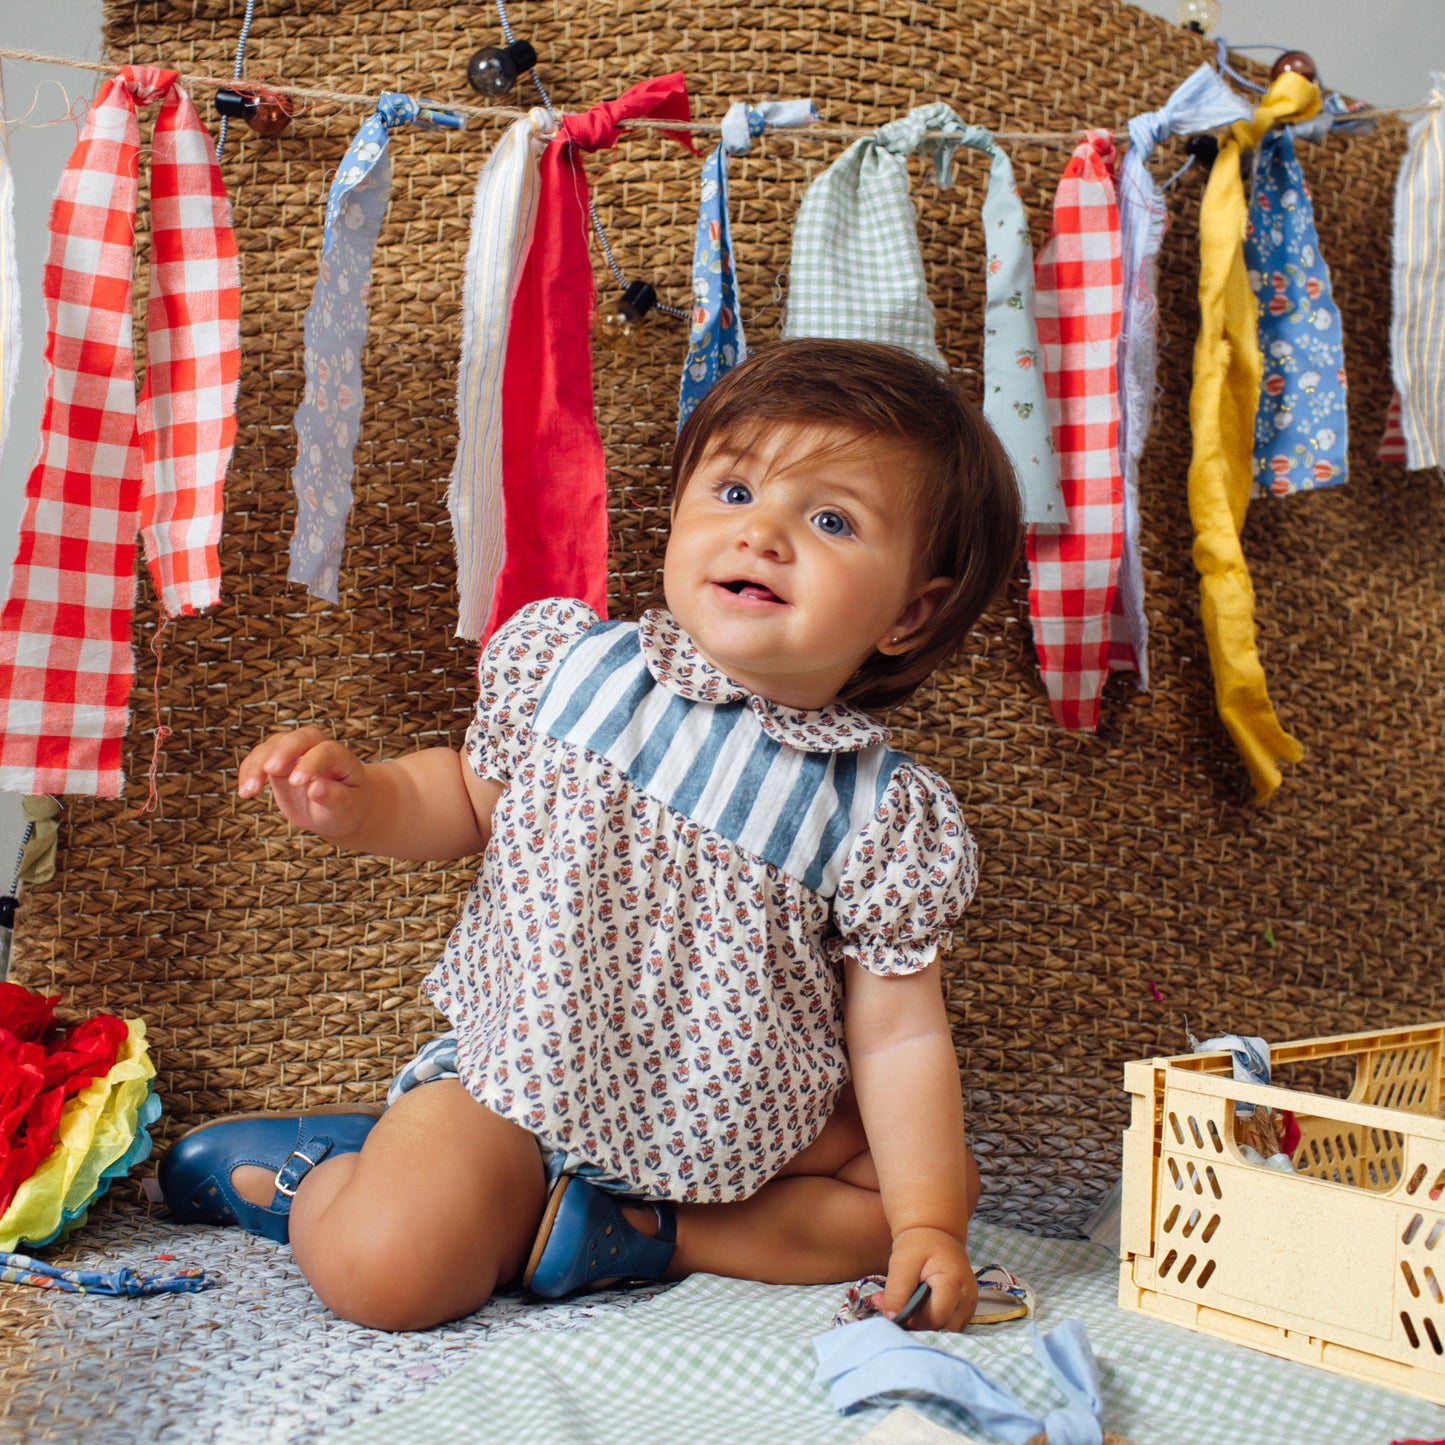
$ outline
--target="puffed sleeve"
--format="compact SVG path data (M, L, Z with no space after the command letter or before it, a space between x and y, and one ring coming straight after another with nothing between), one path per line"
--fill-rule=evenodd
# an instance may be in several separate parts
M846 864L834 902L833 956L851 955L873 974L904 975L924 969L951 939L951 930L973 896L977 882L977 850L952 791L938 775L917 763L905 762L895 769L875 814L857 838Z
M520 764L535 707L553 667L566 649L600 619L592 608L574 599L552 598L528 604L501 626L484 648L479 663L479 694L476 710L465 737L463 752L478 775L505 783L511 779Z

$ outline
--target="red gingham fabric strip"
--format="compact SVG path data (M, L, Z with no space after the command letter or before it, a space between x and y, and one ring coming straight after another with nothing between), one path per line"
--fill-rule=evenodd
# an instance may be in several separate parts
M1057 190L1052 231L1035 265L1038 330L1068 523L1057 529L1029 528L1030 615L1036 649L1054 718L1067 729L1096 729L1103 683L1111 666L1135 666L1125 627L1113 625L1122 542L1122 478L1118 448L1119 411L1117 353L1122 304L1119 220L1113 178L1114 147L1107 132L1089 132L1070 158Z
M131 677L130 624L135 595L134 554L139 530L156 592L168 616L194 613L219 599L221 488L235 433L235 398L239 373L239 267L226 197L208 135L174 71L125 66L98 95L55 198L43 288L47 314L45 398L37 457L29 476L10 594L0 615L0 786L13 792L120 795L121 749ZM132 342L132 281L139 145L136 105L162 100L151 147L152 262L146 382L137 403Z

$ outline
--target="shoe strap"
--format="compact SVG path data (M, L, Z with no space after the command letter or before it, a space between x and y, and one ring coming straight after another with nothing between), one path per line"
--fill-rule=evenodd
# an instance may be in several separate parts
M657 1228L656 1241L669 1246L675 1246L676 1238L676 1209L671 1203L650 1201L657 1220ZM668 1259L672 1253L669 1249Z
M304 1178L332 1149L332 1140L324 1136L317 1136L297 1143L298 1147L294 1147L275 1174L275 1194L271 1206L272 1210L287 1210L299 1184Z

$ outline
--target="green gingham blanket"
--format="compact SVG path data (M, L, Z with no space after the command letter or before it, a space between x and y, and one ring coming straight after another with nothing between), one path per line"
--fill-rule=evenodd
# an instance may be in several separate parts
M650 1300L566 1332L518 1335L480 1346L475 1358L419 1400L328 1439L391 1445L404 1438L524 1445L816 1445L857 1440L882 1422L889 1408L871 1405L844 1417L832 1412L824 1387L815 1384L812 1339L826 1328L844 1293L839 1286L780 1288L697 1275ZM1041 1239L976 1222L969 1249L976 1264L998 1261L1028 1281L1038 1293L1037 1326L1047 1330L1068 1316L1083 1319L1100 1367L1105 1427L1140 1445L1387 1445L1396 1439L1445 1437L1445 1408L1154 1321L1116 1307L1118 1262L1108 1250L1083 1242ZM1031 1353L1028 1322L1020 1321L929 1340L975 1363L1041 1415L1061 1403ZM951 1405L909 1401L936 1424L980 1438L989 1437Z

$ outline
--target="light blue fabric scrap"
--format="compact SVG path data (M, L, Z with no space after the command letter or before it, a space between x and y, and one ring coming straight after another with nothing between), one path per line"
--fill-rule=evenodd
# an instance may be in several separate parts
M352 503L351 481L362 412L361 358L367 334L367 301L373 253L391 192L390 130L411 123L456 129L463 117L438 105L395 92L385 92L350 144L328 194L318 279L303 324L305 389L295 416L298 455L291 475L297 498L297 515L287 580L303 583L311 593L335 604L346 523Z
M975 1422L1011 1445L1021 1445L1042 1430L1050 1445L1101 1445L1103 1435L1099 1417L1102 1406L1097 1367L1083 1324L1075 1319L1065 1320L1048 1335L1034 1333L1033 1350L1069 1403L1041 1417L1023 1406L1012 1393L971 1362L934 1347L886 1319L876 1318L831 1330L813 1340L818 1363L814 1382L828 1387L833 1407L841 1413L883 1396L916 1391L955 1404Z
M1199 1053L1218 1051L1230 1051L1232 1058L1232 1075L1235 1081L1268 1086L1271 1082L1270 1047L1263 1037L1227 1034L1192 1044L1192 1052ZM1235 1113L1242 1118L1252 1115L1257 1106L1250 1103L1236 1102Z
M1121 229L1122 309L1118 354L1120 404L1119 446L1124 484L1123 506L1124 540L1118 579L1118 600L1138 667L1137 682L1141 691L1148 688L1148 635L1139 534L1139 464L1151 424L1156 395L1158 307L1156 295L1157 260L1168 224L1164 192L1147 167L1156 148L1168 137L1216 129L1249 117L1251 111L1210 65L1201 65L1170 95L1162 108L1135 116L1128 124L1130 142L1120 166L1117 195Z

